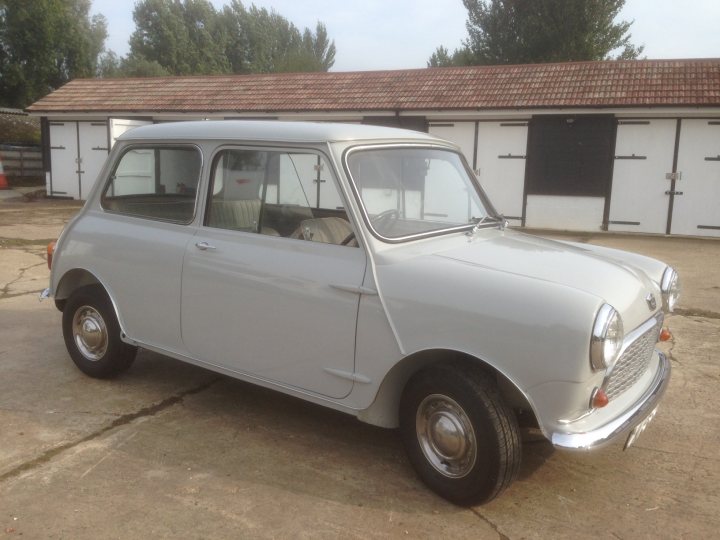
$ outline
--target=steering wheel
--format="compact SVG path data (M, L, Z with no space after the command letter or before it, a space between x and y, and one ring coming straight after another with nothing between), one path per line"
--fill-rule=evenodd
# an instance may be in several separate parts
M371 223L376 224L387 222L394 222L398 220L400 216L400 213L397 209L393 208L381 212L370 219Z

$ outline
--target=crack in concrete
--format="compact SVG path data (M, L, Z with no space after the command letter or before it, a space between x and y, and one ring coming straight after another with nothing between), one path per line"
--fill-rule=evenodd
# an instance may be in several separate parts
M31 295L38 295L45 289L38 289L38 290L22 292L14 293L2 293L2 290L0 290L0 301L17 297Z
M510 540L510 538L499 530L499 526L486 517L482 514L475 508L470 508L471 512L473 513L490 526L491 526L493 530L497 533L500 540Z
M4 287L0 288L0 300L5 298L12 297L10 291L10 287L24 278L26 272L32 269L46 264L45 262L41 262L25 267L18 269L18 273L14 279L6 283ZM16 292L13 296L19 296Z
M720 313L708 310L691 308L675 308L674 314L684 316L689 316L712 319L720 319Z
M707 456L703 456L686 452L687 451L677 451L665 450L657 448L652 448L634 443L633 447L634 449L643 450L650 452L674 456L680 456L685 458L689 457L699 461L708 461L714 463L720 463L720 458L718 458Z
M19 465L0 475L0 483L41 466L45 464L62 453L79 445L97 438L111 430L128 424L139 418L151 417L168 408L182 402L185 397L199 393L209 388L221 379L217 377L204 384L169 397L153 405L147 406L135 412L120 416L107 425L77 440L62 444L47 451L35 458Z
M89 415L104 416L119 417L123 414L114 412L100 411L79 411L69 410L47 409L28 409L8 407L4 407L0 406L0 411L5 411L7 412L18 413L64 415Z

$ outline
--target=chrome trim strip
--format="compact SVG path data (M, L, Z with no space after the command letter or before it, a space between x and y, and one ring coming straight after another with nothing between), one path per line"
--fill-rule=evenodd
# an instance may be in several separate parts
M572 450L582 450L586 451L600 447L610 443L640 423L651 414L666 391L670 378L671 366L669 361L664 354L658 351L659 363L657 372L651 384L639 399L628 409L605 425L591 431L579 433L557 432L553 433L550 438L553 445L558 448Z

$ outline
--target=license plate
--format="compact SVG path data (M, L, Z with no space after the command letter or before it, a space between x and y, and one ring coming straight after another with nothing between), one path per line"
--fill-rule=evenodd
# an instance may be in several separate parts
M657 406L650 414L631 431L627 439L623 450L627 450L630 446L634 444L642 433L654 418L657 412Z

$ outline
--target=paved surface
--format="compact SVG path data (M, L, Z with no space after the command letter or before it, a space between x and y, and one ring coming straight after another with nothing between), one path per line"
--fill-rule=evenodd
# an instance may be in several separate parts
M634 250L664 259L679 268L686 289L679 314L669 319L676 338L669 346L674 369L673 380L657 418L628 453L614 446L588 456L553 451L545 441L527 441L520 478L498 501L468 510L448 504L425 489L413 475L395 433L359 423L353 418L143 351L128 374L114 381L98 381L83 376L70 361L61 338L60 315L51 302L37 303L37 292L46 286L48 273L43 256L46 241L57 236L64 222L78 209L76 203L0 201L0 538L119 538L138 537L226 538L249 537L351 538L386 537L435 538L710 538L720 529L720 416L714 401L720 382L717 352L720 341L720 241L577 234L577 240Z

